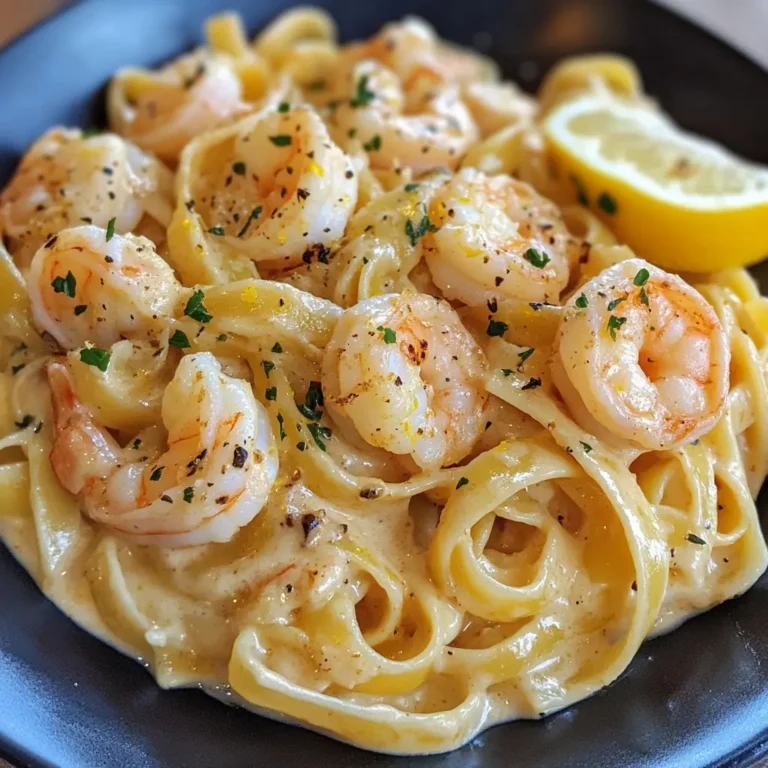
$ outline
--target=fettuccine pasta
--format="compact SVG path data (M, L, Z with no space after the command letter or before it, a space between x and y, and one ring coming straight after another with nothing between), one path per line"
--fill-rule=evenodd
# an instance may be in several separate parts
M768 563L754 500L768 471L768 304L746 271L734 268L692 276L669 273L618 241L610 217L624 202L590 190L556 163L542 126L560 105L588 93L654 112L632 63L610 55L567 60L550 72L536 98L501 80L491 61L441 41L425 22L412 18L388 25L370 40L341 46L333 20L320 10L300 7L276 19L251 42L234 13L210 18L203 46L157 70L121 69L108 87L109 132L54 128L34 143L0 197L1 349L0 536L49 597L82 626L149 666L162 687L201 685L210 693L372 750L423 754L455 749L495 722L544 716L592 694L622 674L645 639L750 588Z

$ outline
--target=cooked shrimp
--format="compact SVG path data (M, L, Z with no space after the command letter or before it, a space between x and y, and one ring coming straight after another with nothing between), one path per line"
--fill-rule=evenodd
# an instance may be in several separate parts
M424 252L433 280L447 298L459 300L469 305L478 305L492 298L515 298L526 301L555 301L568 282L570 263L578 259L582 244L570 236L555 205L539 195L527 184L504 175L488 176L474 168L464 168L436 194L430 205L430 221L437 229L424 239Z
M197 52L182 57L155 72L137 69L125 69L118 72L110 83L107 98L107 105L110 125L114 130L167 162L175 162L184 146L197 135L220 126L248 112L250 108L242 99L242 86L233 68L223 57Z
M113 235L108 241L106 230L90 225L62 230L38 250L31 263L27 282L33 317L39 328L50 333L65 349L73 349L90 342L101 347L108 347L122 338L152 338L166 328L181 288L171 268L155 251L149 239L129 235Z
M366 60L354 66L347 77L346 97L334 107L328 121L335 140L343 147L362 147L367 151L372 169L409 167L417 174L437 167L455 169L479 134L468 110L460 99L459 86L441 83L430 74L421 74L404 86L393 71L372 60Z
M87 405L79 400L66 366L55 361L47 367L55 418L55 438L50 462L62 486L80 498L83 510L88 517L139 543L173 547L227 541L243 526L249 523L263 507L278 472L278 456L268 416L247 383L226 376L212 353L203 352L183 357L163 397L162 420L168 431L168 449L164 452L150 442L131 442L123 449L108 431L95 422Z
M651 450L670 449L700 437L714 426L723 410L729 385L729 346L715 311L696 290L679 278L636 258L612 266L584 285L566 304L556 340L556 351L552 366L554 381L575 419L597 436L628 441Z
M279 111L267 111L240 123L231 164L218 168L222 176L208 192L208 196L197 197L195 210L204 217L210 232L219 233L233 246L256 262L268 262L267 268L288 268L302 263L302 256L308 250L324 250L334 245L343 235L349 217L354 210L357 198L357 178L350 158L331 141L322 120L311 108L302 107Z
M487 396L483 384L486 362L482 351L446 301L422 294L385 294L368 299L347 310L339 321L325 353L323 365L323 385L327 402L334 418L343 428L349 421L360 436L372 445L400 455L410 455L422 469L432 469L458 462L468 454L483 431Z
M170 223L173 179L169 170L133 145L110 133L86 138L81 131L53 128L37 140L29 149L12 179L0 196L0 225L9 242L9 251L21 269L26 269L38 248L61 229L86 222L105 227L114 218L115 232L133 231L146 213L165 228Z

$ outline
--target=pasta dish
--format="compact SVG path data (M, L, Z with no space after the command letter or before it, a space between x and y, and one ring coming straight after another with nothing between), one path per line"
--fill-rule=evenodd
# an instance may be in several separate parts
M676 126L645 91L633 62L607 53L563 60L546 76L535 97L501 79L493 61L443 41L419 18L393 22L366 41L340 45L333 20L321 9L298 8L281 15L250 42L237 15L224 13L207 20L204 45L157 69L122 68L108 86L106 131L54 126L32 144L0 195L1 345L0 536L49 598L83 627L146 665L164 688L198 685L217 697L370 749L399 754L453 750L496 722L543 717L616 681L645 639L750 588L768 562L754 501L768 472L768 304L744 267L768 255L768 171Z

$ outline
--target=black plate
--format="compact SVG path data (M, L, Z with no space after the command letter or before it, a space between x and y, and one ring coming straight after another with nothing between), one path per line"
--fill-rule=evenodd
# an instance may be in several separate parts
M677 632L644 645L622 680L590 699L542 722L521 722L494 728L457 753L419 760L368 754L307 731L279 724L221 704L196 691L161 691L143 669L80 630L45 599L7 551L0 549L0 751L17 764L72 766L306 766L336 768L364 765L398 768L412 763L427 768L570 766L661 766L748 765L768 748L768 579L763 578L750 593L689 622ZM483 46L514 80L527 73L534 88L540 73L563 55L609 49L627 54L638 62L650 91L685 127L712 137L752 159L768 164L768 76L723 43L658 7L636 0L330 0L323 3L339 21L344 39L371 34L386 20L414 12L427 17L447 39ZM277 0L89 0L63 12L0 53L0 181L7 179L24 147L53 123L86 125L104 113L97 95L114 70L125 64L155 64L199 43L202 19L223 6L239 9L253 32L290 3ZM768 494L763 494L761 509L768 507Z

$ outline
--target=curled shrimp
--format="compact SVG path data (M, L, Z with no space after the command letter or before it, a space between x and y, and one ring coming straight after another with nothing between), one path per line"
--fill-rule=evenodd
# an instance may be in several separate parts
M346 311L340 319L324 355L322 379L327 402L334 419L343 427L351 425L363 439L372 445L400 455L409 455L422 469L432 469L458 462L468 454L483 431L487 397L483 382L486 364L483 352L447 302L431 296L405 293L383 295L364 300Z
M482 138L486 138L508 126L514 124L532 122L536 112L536 100L522 91L512 82L469 82L462 88L462 96L478 127Z
M204 352L183 357L162 399L162 420L168 432L168 446L164 453L156 440L135 440L123 449L108 431L95 422L89 408L78 397L66 366L55 361L47 366L55 420L51 463L61 485L79 497L86 516L139 543L173 547L227 541L259 513L277 476L278 456L268 416L247 383L226 376L212 353Z
M652 450L667 450L693 440L710 431L722 414L729 385L730 348L716 313L703 297L683 280L636 258L612 266L584 285L565 305L556 340L556 350L552 367L554 381L576 420L597 436L627 441Z
M181 288L171 268L155 251L153 244L145 238L131 235L113 235L108 241L105 229L90 225L62 230L37 251L30 266L27 282L33 316L38 327L49 333L66 349L73 349L89 342L101 347L108 347L122 338L138 339L155 337L167 326Z
M442 83L431 75L422 73L404 86L394 72L373 60L365 60L355 65L347 76L344 99L338 101L332 110L328 122L335 140L342 146L367 150L371 168L380 169L407 167L418 173L439 167L455 169L470 147L478 139L478 132L469 111L460 99L459 86Z
M175 162L184 146L197 135L220 126L245 114L251 108L242 100L242 85L234 70L224 57L196 52L179 58L167 66L155 72L137 69L121 69L111 81L107 96L107 106L110 125L114 130L167 162Z
M21 269L25 269L40 246L63 228L85 223L106 227L112 218L116 232L134 231L145 214L165 228L171 221L173 176L166 167L134 145L110 133L87 137L79 130L53 128L37 140L25 154L15 174L0 196L0 226L8 241L10 252Z
M514 298L526 301L555 301L568 282L570 264L578 259L583 245L570 236L555 205L535 192L529 185L504 175L488 176L474 168L464 168L435 195L430 204L430 221L437 230L424 239L424 254L434 282L447 298L459 300L469 305L478 305L492 298Z
M269 110L238 124L231 163L215 166L220 178L214 181L207 193L196 197L194 209L204 217L209 232L216 233L232 246L256 262L267 262L266 268L289 268L302 263L302 256L308 250L319 250L331 247L342 237L349 217L354 210L357 198L357 178L350 158L330 140L323 121L310 107L300 107L283 111Z

